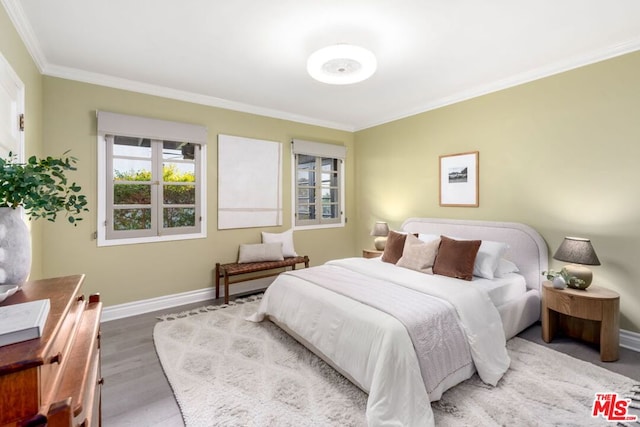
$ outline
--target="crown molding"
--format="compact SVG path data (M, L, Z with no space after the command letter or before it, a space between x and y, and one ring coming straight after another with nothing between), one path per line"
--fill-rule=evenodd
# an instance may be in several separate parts
M0 0L14 26L41 74L46 67L47 62L44 54L40 47L34 32L26 17L26 16L19 0Z
M50 76L135 92L209 106L286 120L352 132L354 131L353 126L304 116L282 111L252 105L228 100L211 96L194 93L117 77L70 68L52 65L47 65L44 70L43 74Z
M575 56L503 79L478 86L436 100L396 115L389 116L385 119L357 126L355 132L412 116L474 98L513 87L589 65L640 50L640 37L626 42L607 47L581 55Z

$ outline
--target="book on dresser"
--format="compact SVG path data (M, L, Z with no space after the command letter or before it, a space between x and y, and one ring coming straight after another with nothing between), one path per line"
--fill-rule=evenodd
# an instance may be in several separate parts
M8 345L32 339L41 337L50 309L50 302L49 298L21 303L8 305L0 307L0 346Z

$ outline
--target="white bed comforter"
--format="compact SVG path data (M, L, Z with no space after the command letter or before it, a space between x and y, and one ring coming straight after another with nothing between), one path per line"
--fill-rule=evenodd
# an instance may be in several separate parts
M410 336L402 323L388 314L289 274L280 275L267 290L257 313L248 320L261 321L268 315L301 337L317 351L327 358L355 383L369 393L367 408L367 418L369 426L428 426L434 423L428 395L421 375L420 366ZM326 263L332 266L390 282L388 286L403 286L443 299L453 306L467 338L473 361L481 379L494 386L508 368L510 362L506 351L504 334L500 317L486 293L468 282L435 275L427 275L374 260L359 258L350 258ZM440 389L431 393L437 397L445 390L469 377L469 372L461 371L449 378Z

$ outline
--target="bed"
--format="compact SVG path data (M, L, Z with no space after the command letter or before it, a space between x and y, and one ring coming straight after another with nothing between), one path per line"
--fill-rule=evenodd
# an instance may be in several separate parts
M369 394L366 417L369 425L425 426L434 424L430 402L439 399L443 392L477 373L486 384L496 385L510 364L505 342L538 320L540 316L541 271L547 270L547 246L539 234L529 226L515 223L424 218L409 218L401 226L405 233L420 236L448 236L458 240L477 240L505 243L509 248L499 256L514 263L520 271L492 280L475 277L470 281L418 272L376 259L352 258L330 261L322 266L281 274L266 291L257 313L249 318L253 321L271 320Z

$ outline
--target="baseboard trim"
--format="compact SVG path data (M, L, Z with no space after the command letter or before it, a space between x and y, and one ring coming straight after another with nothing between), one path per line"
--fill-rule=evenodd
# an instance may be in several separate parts
M210 300L215 298L215 289L212 287L202 289L148 299L110 306L104 308L101 321L106 322L119 319L155 311L169 309L177 306ZM270 277L238 283L230 287L230 295L236 295L264 289L275 279ZM633 351L640 352L640 334L626 330L620 330L620 346L629 349ZM221 289L221 297L224 297L224 289Z
M620 330L620 346L640 353L640 333L637 333L626 330Z
M106 322L160 310L169 309L178 306L215 299L215 288L211 287L207 287L202 289L147 299L105 307L103 310L101 321ZM264 289L272 282L274 278L265 278L238 283L230 287L230 296L256 291ZM224 298L224 288L221 288L220 296Z

